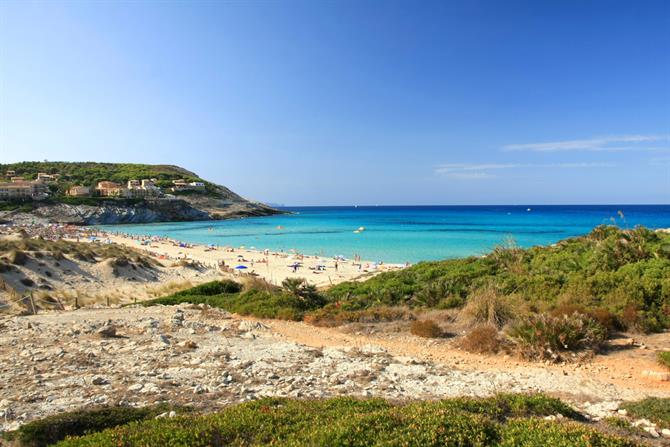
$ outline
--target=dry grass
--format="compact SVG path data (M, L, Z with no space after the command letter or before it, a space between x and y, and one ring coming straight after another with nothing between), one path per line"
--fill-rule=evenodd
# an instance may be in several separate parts
M315 326L328 327L335 327L351 323L384 323L398 321L410 321L416 318L414 314L405 307L395 306L383 306L357 311L342 311L330 305L311 312L304 317L304 321Z
M507 323L518 317L520 313L524 313L523 308L515 297L508 295L501 295L496 288L492 286L487 286L473 292L469 296L466 304L459 315L459 318L471 325L489 324L497 328L501 328Z
M281 287L272 284L265 279L261 277L251 276L245 276L240 278L243 287L243 291L257 290L262 291L273 292L278 291Z
M187 280L183 281L171 281L167 283L154 286L146 288L146 295L153 297L158 297L167 296L193 287L195 285L190 281Z
M460 339L458 345L463 349L469 352L484 354L495 354L503 350L505 344L503 339L500 335L498 330L495 326L485 323L473 327L464 337Z
M435 338L442 337L444 333L440 326L432 320L416 320L411 323L410 328L410 332L414 335L427 338Z

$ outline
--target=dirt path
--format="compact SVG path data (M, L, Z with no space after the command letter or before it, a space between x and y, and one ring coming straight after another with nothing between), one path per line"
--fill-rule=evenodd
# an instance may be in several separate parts
M468 353L453 347L449 340L429 340L407 334L387 334L371 335L347 333L339 328L327 328L311 326L304 323L272 320L263 321L278 335L294 342L317 348L330 347L338 348L353 347L360 348L372 346L384 349L390 354L396 356L408 356L465 371L481 371L507 373L521 372L528 373L538 373L553 372L558 376L578 376L586 380L600 382L604 388L616 387L623 394L632 395L642 398L649 396L670 397L670 380L660 380L664 373L655 360L655 352L660 349L670 347L670 333L657 334L639 337L635 346L626 346L620 341L614 341L612 349L606 355L597 355L592 361L582 364L558 364L531 362L505 355L489 356Z

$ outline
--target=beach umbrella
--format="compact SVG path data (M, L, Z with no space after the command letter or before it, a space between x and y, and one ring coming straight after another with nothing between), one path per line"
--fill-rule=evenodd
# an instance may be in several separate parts
M239 265L234 268L240 270L244 269L247 269L248 267L243 265Z

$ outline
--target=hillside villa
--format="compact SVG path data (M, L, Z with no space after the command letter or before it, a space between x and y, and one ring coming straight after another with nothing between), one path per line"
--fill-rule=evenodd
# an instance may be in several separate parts
M182 178L178 180L172 180L173 186L170 190L174 192L190 190L204 190L205 186L204 182L188 182Z
M87 197L91 195L91 188L86 186L79 185L75 185L75 186L70 187L67 192L67 195L71 197Z
M155 185L156 179L144 179L140 180L132 179L127 182L125 186L115 182L107 181L99 181L95 189L97 194L102 197L114 197L137 198L160 197L162 193L161 189Z
M42 182L19 180L18 179L10 182L0 182L0 199L29 199L40 200L47 197L46 186Z
M156 185L158 179L153 178L149 179L132 179L123 184L107 180L99 181L94 188L83 185L72 185L64 193L70 197L90 197L94 195L101 197L128 198L174 198L174 196L164 194L161 188ZM47 184L60 181L60 174L50 174L43 172L37 173L35 180L26 180L25 176L17 175L15 170L6 170L5 177L11 181L0 182L0 200L25 199L41 200L47 197L49 192ZM172 180L173 186L170 191L184 191L188 190L205 191L205 183L197 181L189 182L183 179Z

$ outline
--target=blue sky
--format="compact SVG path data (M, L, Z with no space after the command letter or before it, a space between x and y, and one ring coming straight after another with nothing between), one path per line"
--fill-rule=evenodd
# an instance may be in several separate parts
M670 1L429 1L123 2L31 2L7 0L0 2L0 163L27 160L81 160L179 164L253 199L296 205L412 204L670 203Z

